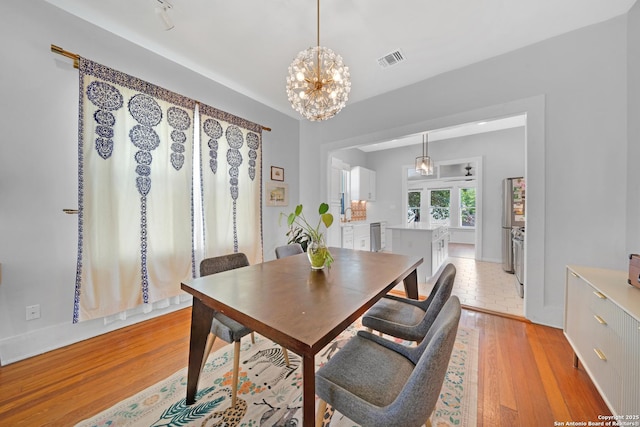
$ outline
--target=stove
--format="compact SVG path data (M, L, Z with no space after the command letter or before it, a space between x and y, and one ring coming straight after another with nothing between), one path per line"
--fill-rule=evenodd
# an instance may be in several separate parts
M514 266L516 281L516 288L520 297L524 298L524 268L525 260L524 253L525 231L525 227L515 227L512 229L513 251Z

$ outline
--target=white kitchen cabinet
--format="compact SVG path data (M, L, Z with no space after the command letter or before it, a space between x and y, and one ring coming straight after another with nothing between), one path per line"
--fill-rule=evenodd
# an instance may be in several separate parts
M335 203L340 204L342 195L342 169L335 167L331 167L330 188L330 203Z
M356 166L351 169L351 199L353 200L376 201L376 172L360 166Z
M426 223L419 223L405 224L394 226L387 226L386 229L391 229L392 239L392 252L404 255L415 256L419 256L423 258L423 262L418 266L418 283L426 283L437 272L448 256L448 247L449 235L447 227L431 227Z
M640 290L627 284L627 272L575 266L567 266L566 278L564 333L574 351L574 365L577 369L579 360L614 415L640 414L640 334Z
M343 226L341 227L342 231L342 248L353 249L354 249L354 237L353 226Z
M433 232L432 237L432 272L436 272L445 261L448 256L448 245L450 236L448 232L448 228L443 226L438 228Z
M358 224L353 226L353 231L354 249L358 250L371 251L370 238L370 224Z

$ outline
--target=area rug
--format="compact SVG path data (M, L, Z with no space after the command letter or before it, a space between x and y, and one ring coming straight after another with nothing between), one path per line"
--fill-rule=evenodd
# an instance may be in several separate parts
M156 384L89 419L80 422L77 427L151 426L266 427L293 427L302 425L302 381L300 357L289 351L290 367L286 366L280 346L256 333L256 343L251 345L251 339L244 339L241 348L237 405L231 409L231 380L233 361L233 346L229 345L211 354L200 377L196 403L190 406L185 405L187 373L185 368ZM477 410L477 378L478 332L461 326L458 332L442 390L431 420L432 426L476 426ZM316 369L320 367L362 327L356 322L316 355ZM357 425L335 410L330 419L329 427L356 427Z

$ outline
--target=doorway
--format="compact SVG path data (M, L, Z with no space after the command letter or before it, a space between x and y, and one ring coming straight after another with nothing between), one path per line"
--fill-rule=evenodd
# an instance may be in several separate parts
M454 111L449 114L429 118L393 128L383 127L373 128L343 139L328 140L318 146L306 146L302 153L309 158L315 156L320 158L323 178L328 171L328 162L333 152L375 144L381 141L390 141L401 136L420 132L426 129L441 129L475 121L518 115L526 115L525 135L525 175L528 185L528 203L526 207L527 225L527 239L525 243L525 269L524 314L526 318L540 323L561 324L563 309L556 301L549 300L546 296L557 292L549 286L552 282L546 270L545 241L546 232L545 161L545 95L537 95L530 97L482 107L472 110ZM378 201L377 205L385 210L393 210L397 215L402 206L398 200L383 204ZM386 176L386 180L398 180L398 171L394 177ZM326 191L324 180L321 180L321 190ZM500 218L500 214L495 212L490 216Z

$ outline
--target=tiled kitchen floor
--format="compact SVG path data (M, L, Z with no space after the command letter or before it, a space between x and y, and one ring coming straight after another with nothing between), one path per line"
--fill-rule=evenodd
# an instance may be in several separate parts
M517 292L515 284L516 279L514 275L504 272L500 263L482 262L467 258L461 258L449 257L448 261L456 266L457 271L452 294L457 295L462 304L482 309L489 310L516 316L524 317L523 310L523 300ZM420 294L428 295L434 283L419 284Z
M475 261L472 257L465 258L461 256L468 256L463 252L456 252L454 249L453 254L459 254L461 257L449 256L446 262L455 264L457 271L452 294L458 296L462 304L484 310L488 310L515 316L524 317L523 310L523 300L517 292L515 275L504 272L500 263ZM419 283L419 294L425 296L429 294L437 277L433 277L426 283ZM400 285L399 289L403 289Z

